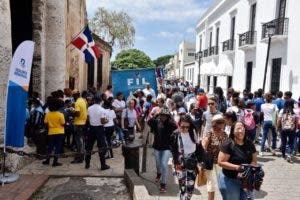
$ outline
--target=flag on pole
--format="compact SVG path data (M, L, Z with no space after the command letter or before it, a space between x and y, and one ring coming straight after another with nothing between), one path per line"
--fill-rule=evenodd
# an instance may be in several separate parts
M29 85L32 63L34 48L34 41L24 41L19 45L14 54L11 63L8 81L7 88L6 117L5 130L5 134L4 138L6 146L17 147L24 147L24 134L26 115L27 100Z
M89 63L93 61L93 59L97 59L101 56L99 48L96 46L94 41L92 37L92 34L88 26L88 24L79 35L72 40L72 44L84 53L86 62Z

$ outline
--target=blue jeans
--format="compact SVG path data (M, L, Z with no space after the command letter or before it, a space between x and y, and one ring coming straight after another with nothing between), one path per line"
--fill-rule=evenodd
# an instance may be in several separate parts
M120 141L124 141L124 135L122 130L120 126L119 125L115 125L115 129L117 133L118 137L118 138Z
M218 183L219 189L221 193L223 200L246 200L247 198L246 192L242 189L241 184L241 183L239 180L226 177L223 173L222 171L219 175ZM250 194L252 200L254 199L254 194L252 191Z
M295 132L294 143L294 150L295 152L300 151L300 130L299 130Z
M254 142L256 134L256 128L255 128L251 130L246 130L246 138L252 142Z
M275 150L276 146L276 141L277 137L276 133L275 128L272 124L272 121L264 121L263 126L263 134L261 144L261 152L265 151L264 150L265 144L267 137L269 129L270 130L272 131L272 150Z
M282 156L285 157L285 156L287 141L288 138L288 155L291 156L293 152L294 148L294 143L295 133L296 135L295 131L286 131L282 130L281 133L281 148Z
M161 174L161 183L166 184L166 180L168 171L168 161L170 157L171 153L170 150L158 150L154 149L154 153L156 162L157 173L160 174Z

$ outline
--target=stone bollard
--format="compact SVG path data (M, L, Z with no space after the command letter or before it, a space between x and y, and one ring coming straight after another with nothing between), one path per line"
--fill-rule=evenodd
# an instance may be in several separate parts
M140 141L134 140L133 141L122 145L122 154L124 157L124 164L125 169L133 169L139 176L140 170L140 148L142 145Z

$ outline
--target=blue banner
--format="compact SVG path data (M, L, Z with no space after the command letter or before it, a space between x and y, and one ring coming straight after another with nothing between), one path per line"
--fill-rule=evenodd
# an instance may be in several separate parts
M24 129L26 117L26 105L29 85L32 63L34 48L34 42L30 41L23 41L18 47L15 52L11 63L9 75L9 79L7 87L6 117L5 140L5 146L18 147L24 147Z
M146 69L126 70L113 70L112 73L112 78L113 92L115 97L118 92L123 92L125 99L129 96L130 92L134 93L137 89L144 89L146 83L150 83L151 88L153 88L157 95L157 82L156 77L155 68L148 68L150 69L144 68Z

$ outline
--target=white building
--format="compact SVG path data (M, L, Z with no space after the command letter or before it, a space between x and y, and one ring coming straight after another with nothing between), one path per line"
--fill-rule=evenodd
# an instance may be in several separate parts
M178 56L179 64L179 77L182 78L186 79L186 72L187 72L184 66L189 63L194 62L195 58L195 42L192 42L186 41L185 40L181 42L179 46Z
M300 94L300 79L300 67L297 66L297 62L300 57L300 52L299 48L300 40L300 15L299 11L300 5L300 0L216 0L199 21L196 28L197 33L196 42L196 48L197 56L200 56L201 86L211 92L216 85L220 86L226 91L229 86L241 90L247 88L253 91L263 87L263 83L269 38L268 31L273 26L274 33L271 37L271 41L266 78L265 91L276 90L286 91L289 90L293 92L294 98L298 98ZM197 59L196 66L199 66L199 59Z

